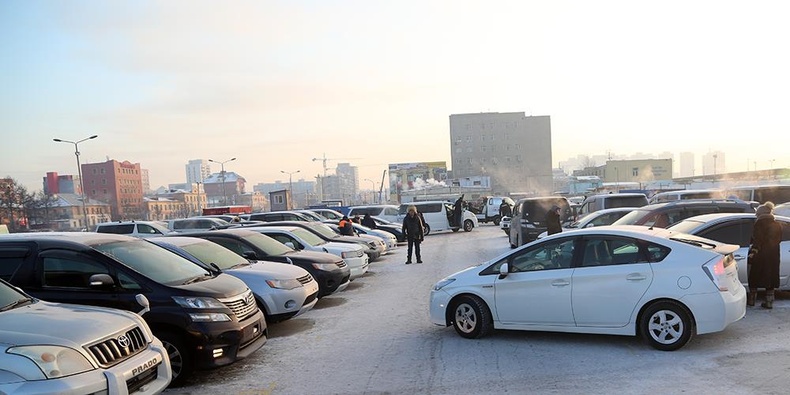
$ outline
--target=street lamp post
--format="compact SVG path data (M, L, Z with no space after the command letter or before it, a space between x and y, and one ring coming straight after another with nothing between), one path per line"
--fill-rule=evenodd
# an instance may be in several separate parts
M292 175L295 174L300 173L300 170L297 170L293 172L289 172L281 170L280 172L284 174L288 174L289 176L289 188L288 190L290 195L292 195L288 198L291 200L293 199L292 182Z
M80 184L82 205L84 228L86 230L88 230L88 219L85 198L85 194L84 183L83 178L81 174L80 153L78 148L78 144L85 141L97 138L99 135L93 135L78 141L71 141L54 138L53 141L58 142L70 143L74 145L78 171L78 176L80 180Z
M375 198L375 182L373 180L369 179L365 179L363 180L371 182L372 186L372 192L373 200L377 200ZM372 202L375 203L379 203L377 202Z
M222 205L228 204L226 203L225 180L225 175L224 164L236 160L236 156L232 158L224 161L217 161L210 159L207 160L210 162L217 163L221 165L221 170L220 174L221 182L221 186L223 197Z

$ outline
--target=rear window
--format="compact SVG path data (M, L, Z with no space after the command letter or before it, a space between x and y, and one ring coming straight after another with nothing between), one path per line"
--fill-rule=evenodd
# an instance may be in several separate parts
M528 200L523 203L523 213L522 217L532 222L537 222L541 223L545 222L545 218L548 211L555 205L562 208L561 218L561 222L565 222L570 215L570 209L567 200L563 198L549 198L545 199Z
M351 208L349 212L349 216L357 215L364 216L365 214L369 214L372 216L378 215L382 210L382 208L378 207L358 207L356 208Z
M132 234L134 231L134 224L113 224L111 225L101 225L96 229L97 233L102 233L123 234Z
M606 199L606 208L634 207L640 207L646 205L648 202L646 196L630 196L614 197L614 196Z

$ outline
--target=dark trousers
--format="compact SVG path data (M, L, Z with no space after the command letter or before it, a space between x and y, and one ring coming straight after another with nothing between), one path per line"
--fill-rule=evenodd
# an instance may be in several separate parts
M407 257L407 261L411 262L412 252L414 251L417 261L421 260L421 254L420 247L421 241L410 237L407 238L408 246Z

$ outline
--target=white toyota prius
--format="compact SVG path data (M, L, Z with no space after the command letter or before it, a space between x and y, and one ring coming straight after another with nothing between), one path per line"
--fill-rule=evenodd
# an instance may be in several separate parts
M642 336L653 348L668 351L679 349L695 335L721 331L745 315L745 289L738 279L737 263L732 254L739 247L664 229L636 226L610 226L562 232L528 244L486 262L448 276L434 285L430 297L430 316L433 323L442 326L453 326L458 334L467 338L480 338L495 329L525 330Z

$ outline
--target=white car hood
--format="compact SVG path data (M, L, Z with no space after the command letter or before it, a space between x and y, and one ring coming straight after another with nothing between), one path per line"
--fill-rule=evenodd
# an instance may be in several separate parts
M265 261L258 261L250 265L228 270L226 272L240 278L246 278L267 280L274 279L284 280L287 279L295 279L309 274L306 270L301 267L284 263Z
M67 346L76 349L80 349L85 345L105 338L108 334L115 333L130 329L135 325L142 326L142 321L132 313L120 310L78 305L54 303L40 301L0 313L0 342L9 345L51 344Z

